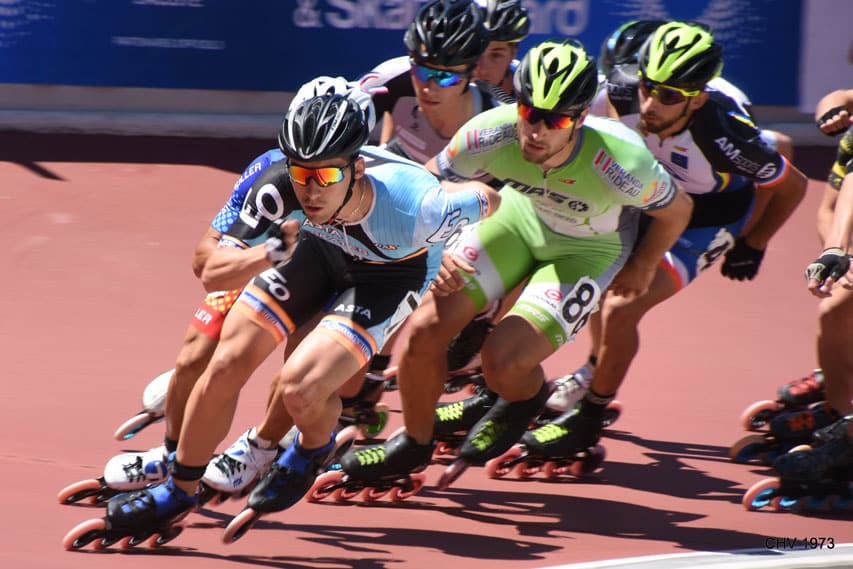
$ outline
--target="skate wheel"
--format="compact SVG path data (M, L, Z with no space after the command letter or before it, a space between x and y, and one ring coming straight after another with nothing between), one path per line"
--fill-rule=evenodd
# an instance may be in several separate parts
M91 503L95 503L98 494L106 486L98 479L87 479L72 484L64 488L58 493L57 498L60 504L70 505L87 499Z
M152 537L150 533L140 535L128 536L119 541L119 547L122 549L130 549L142 544L146 541Z
M97 544L105 535L105 520L101 518L87 520L81 523L70 530L63 539L63 545L66 550L73 550L80 549L97 540Z
M607 406L602 417L602 423L601 421L602 428L606 428L612 426L621 416L623 409L622 403L617 400L612 400Z
M748 489L742 499L742 504L747 510L751 511L758 510L771 504L777 498L776 493L780 487L778 479L774 478L768 478L758 482Z
M734 462L743 464L748 463L754 459L760 457L767 445L767 439L761 435L748 435L735 443L729 450L729 457Z
M599 444L589 450L584 457L572 463L570 467L572 474L577 477L581 477L593 473L603 462L606 457L606 451L604 447Z
M742 412L740 420L741 426L748 431L756 431L760 430L767 425L772 418L780 412L783 408L777 401L763 400L755 403L749 406Z
M341 471L328 471L319 475L315 480L313 484L306 494L308 502L319 502L330 496L336 488L342 484L343 474Z
M426 477L424 473L415 473L409 475L409 479L405 482L403 486L396 486L390 490L390 494L389 497L392 502L396 502L404 500L416 494L424 485L426 481Z
M350 489L346 484L342 482L341 486L332 491L332 499L338 502L344 502L353 500L364 490L364 486L358 486Z
M237 514L226 527L222 537L223 544L230 544L241 538L254 524L260 518L261 514L249 507Z
M503 477L510 473L514 469L517 462L521 457L523 452L521 448L517 446L513 446L501 455L486 462L485 471L488 477L495 479Z
M441 490L445 490L463 474L470 465L467 461L461 459L457 459L448 466L440 478L438 484L438 488Z
M384 488L368 487L363 491L362 498L365 502L374 502L379 500L391 492L392 488L388 487Z
M543 476L549 480L557 478L563 475L572 474L571 468L572 464L565 464L560 462L548 461L543 465Z
M525 462L522 462L516 466L513 470L516 477L520 479L527 479L535 476L543 471L543 464L533 464Z
M436 447L432 454L434 458L438 459L456 456L458 454L456 445L451 444L444 441L439 441L436 445Z
M120 425L116 430L114 434L114 438L119 441L128 440L132 438L139 432L148 426L164 419L161 415L160 417L147 412L142 412L129 419Z
M182 532L184 528L182 525L174 525L157 533L150 538L147 545L151 548L158 548L177 538Z

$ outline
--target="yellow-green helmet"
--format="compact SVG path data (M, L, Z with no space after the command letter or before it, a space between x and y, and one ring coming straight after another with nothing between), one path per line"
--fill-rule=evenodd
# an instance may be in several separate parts
M548 40L533 47L525 54L514 75L514 86L519 102L540 109L566 114L576 114L589 106L597 91L598 81L595 60L586 53L579 42L572 40Z
M640 49L639 58L640 71L644 77L656 82L677 87L694 88L701 88L712 79L719 76L723 67L722 46L714 41L713 35L706 29L700 25L682 22L670 22L659 27Z

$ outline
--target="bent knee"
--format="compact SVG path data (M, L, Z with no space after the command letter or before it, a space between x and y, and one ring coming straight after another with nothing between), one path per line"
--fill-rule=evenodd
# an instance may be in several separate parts
M533 359L524 350L503 346L493 342L484 346L481 355L483 373L491 389L500 393L511 387L519 378L528 376L531 370L541 363Z

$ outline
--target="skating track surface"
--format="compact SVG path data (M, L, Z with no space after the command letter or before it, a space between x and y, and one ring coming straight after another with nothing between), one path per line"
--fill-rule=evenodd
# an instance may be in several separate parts
M853 566L853 551L839 544L853 542L851 513L823 512L807 516L767 511L747 512L740 503L744 490L771 473L764 467L730 463L727 448L745 434L737 420L745 405L774 396L777 386L814 368L815 300L805 292L802 271L819 251L813 221L823 184L813 180L804 204L771 244L758 279L748 284L727 281L715 267L682 293L650 314L642 324L642 349L619 396L625 413L603 441L609 455L601 471L587 479L562 481L487 479L482 469L470 469L448 492L435 489L441 466L427 469L429 486L407 502L369 504L304 503L263 519L240 541L227 547L220 542L223 527L242 506L238 501L190 515L183 535L161 550L65 552L60 541L71 527L103 512L95 507L59 505L55 494L72 481L99 476L107 459L123 449L146 449L161 443L161 424L122 444L112 439L114 428L139 409L141 390L151 378L172 366L185 328L204 292L189 268L193 247L228 194L241 168L268 146L262 141L218 141L6 135L0 137L0 229L3 245L0 339L4 385L0 418L3 514L0 523L0 565L7 568L138 567L400 568L411 567L534 568L658 555L618 567L751 566ZM261 417L268 381L282 356L277 352L254 376L242 394L237 418L223 448ZM570 371L585 358L588 342L584 335L545 363L551 376ZM813 178L822 179L834 153L833 148L803 148L796 162ZM833 538L836 549L822 552L803 550L803 538ZM392 429L401 423L397 393L387 393ZM742 554L705 555L738 550Z

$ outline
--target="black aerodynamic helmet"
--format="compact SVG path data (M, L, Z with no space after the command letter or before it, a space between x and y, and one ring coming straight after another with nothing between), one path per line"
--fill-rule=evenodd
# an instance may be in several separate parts
M651 34L668 21L664 20L637 20L625 23L607 37L602 45L598 63L600 72L608 74L615 65L634 64L638 63L638 51Z
M514 86L519 102L544 110L567 114L576 114L588 107L595 96L598 88L598 79L595 60L586 53L580 43L574 40L548 40L531 48L524 56L514 75Z
M723 66L722 46L716 42L707 27L692 22L670 22L659 27L642 46L639 53L639 67L641 74L652 81L676 87L691 88L702 87L720 74Z
M520 42L527 37L530 27L530 21L527 11L521 6L521 0L487 0L483 7L484 13L484 23L489 35L489 41L512 42Z
M451 67L458 65L474 65L487 47L489 40L483 21L483 11L470 0L435 0L423 6L410 24L404 36L404 41L410 56L417 62Z
M357 102L348 97L336 94L324 94L306 100L289 110L282 123L278 137L279 146L286 156L306 161L320 161L340 157L350 157L356 155L361 147L367 142L370 132L367 116Z

